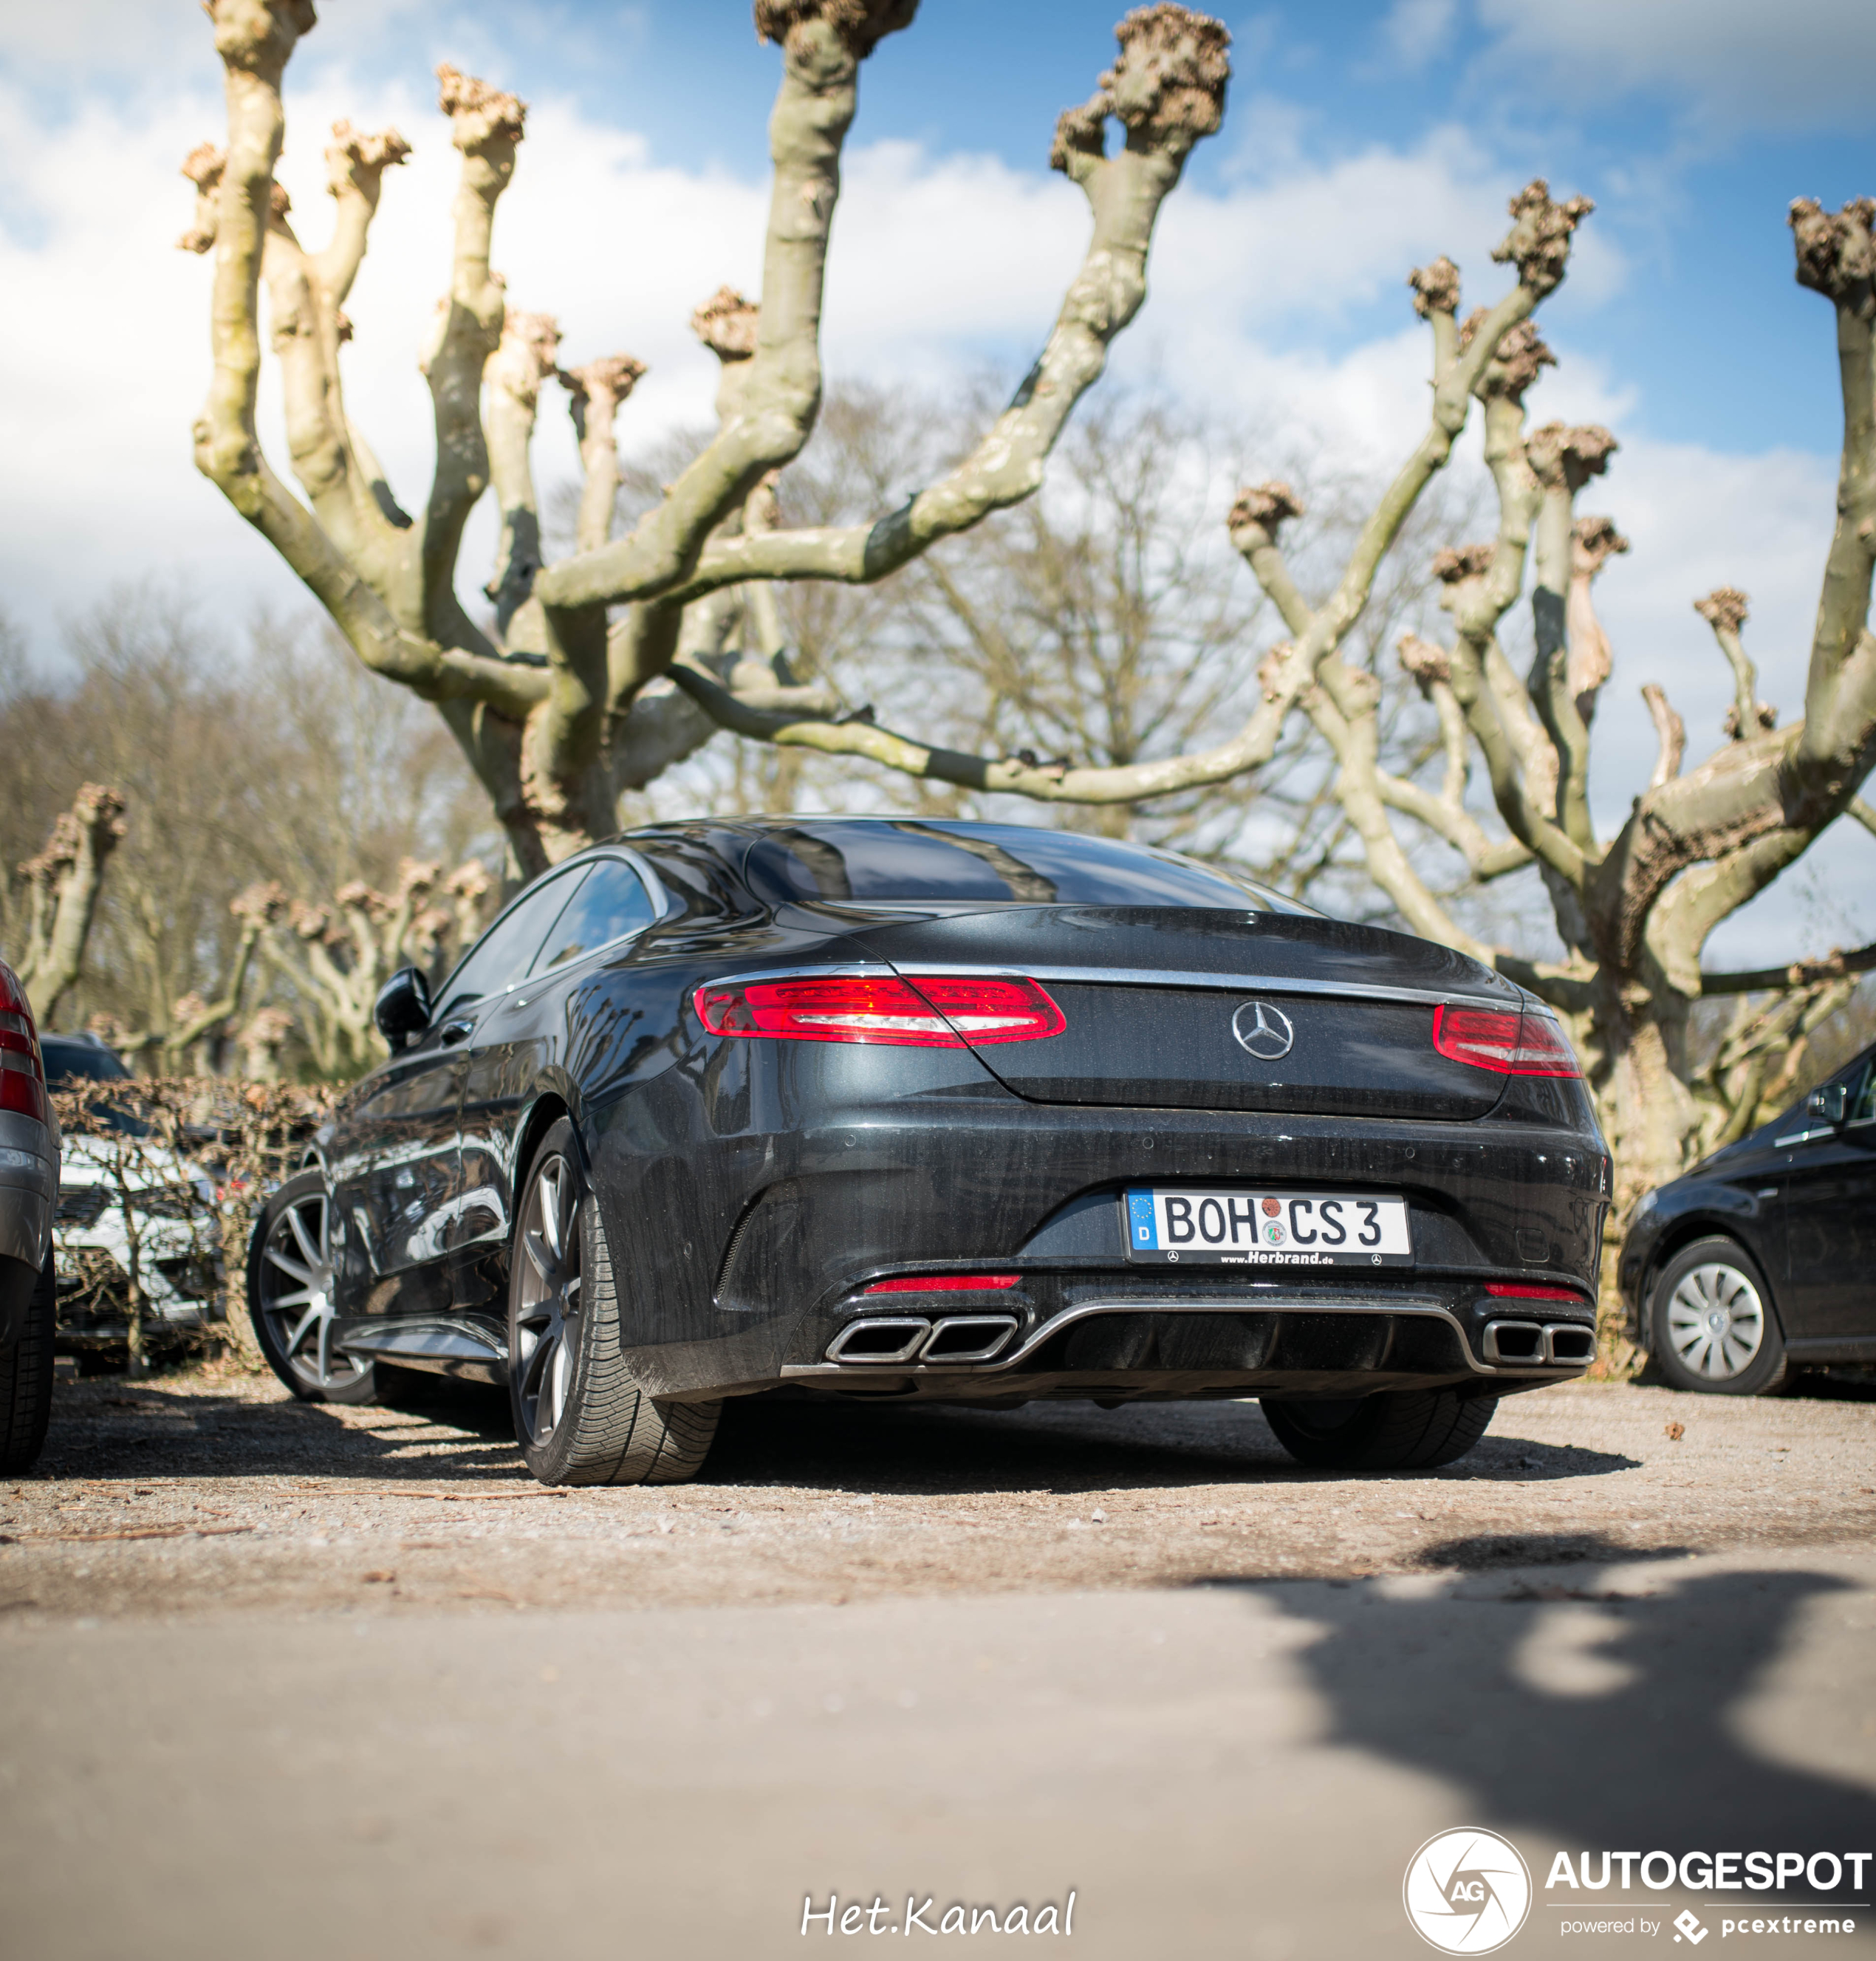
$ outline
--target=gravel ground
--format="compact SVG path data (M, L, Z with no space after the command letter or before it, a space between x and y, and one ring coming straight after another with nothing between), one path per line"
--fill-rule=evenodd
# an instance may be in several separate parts
M206 1373L130 1383L61 1379L46 1452L31 1477L0 1488L0 1610L13 1620L262 1611L383 1613L837 1603L894 1596L1176 1586L1205 1580L1322 1579L1869 1543L1876 1523L1876 1390L1816 1378L1776 1401L1696 1398L1637 1385L1574 1385L1508 1399L1483 1443L1458 1465L1437 1473L1359 1478L1300 1469L1281 1451L1253 1403L1141 1406L1107 1413L1079 1402L1000 1412L895 1410L801 1401L732 1407L703 1479L688 1487L548 1493L528 1478L511 1438L505 1396L415 1378L399 1406L349 1410L298 1405L271 1382Z

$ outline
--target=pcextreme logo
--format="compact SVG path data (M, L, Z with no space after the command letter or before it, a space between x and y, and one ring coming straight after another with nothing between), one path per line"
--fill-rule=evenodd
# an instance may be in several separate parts
M1403 1888L1403 1903L1410 1923L1431 1945L1451 1953L1481 1955L1495 1951L1517 1935L1529 1914L1533 1889L1530 1873L1520 1854L1506 1839L1482 1829L1463 1828L1440 1833L1421 1846L1408 1864Z

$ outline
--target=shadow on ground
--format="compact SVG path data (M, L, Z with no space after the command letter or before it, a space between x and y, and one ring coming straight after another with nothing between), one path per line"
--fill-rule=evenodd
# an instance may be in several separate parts
M729 1405L704 1481L744 1486L798 1485L881 1494L1045 1491L1061 1494L1236 1484L1306 1484L1340 1481L1346 1474L1306 1470L1284 1453L1254 1404L1228 1401L1138 1405L1108 1412L1086 1402L1038 1403L1010 1411L881 1405L802 1398ZM1402 1474L1416 1478L1503 1479L1519 1483L1605 1474L1633 1468L1636 1460L1616 1453L1488 1437L1469 1457L1444 1472Z
M889 1407L822 1398L776 1397L731 1401L700 1482L719 1487L811 1488L889 1495L1165 1489L1223 1484L1307 1484L1336 1481L1342 1474L1306 1470L1286 1456L1253 1404L1226 1401L1145 1405L1106 1412L1088 1403L1035 1404L1018 1411ZM187 1376L60 1384L40 1477L317 1475L338 1479L507 1483L528 1475L514 1440L506 1391L398 1370L370 1412L340 1412L287 1397L241 1400ZM1601 1475L1635 1467L1625 1454L1490 1436L1456 1466L1411 1477L1531 1484Z
M1671 1554L1649 1554L1656 1582L1629 1550L1587 1534L1458 1539L1427 1550L1421 1562L1461 1576L1417 1596L1385 1582L1259 1583L1257 1594L1311 1629L1298 1663L1333 1713L1323 1742L1355 1749L1457 1787L1452 1822L1540 1835L1576 1855L1610 1851L1862 1851L1876 1845L1876 1797L1865 1786L1769 1757L1750 1743L1741 1711L1791 1644L1809 1605L1849 1585L1830 1573L1789 1570L1685 1574ZM1835 1889L1689 1895L1702 1915L1795 1909L1811 1899L1867 1901L1846 1868ZM1549 1901L1594 1906L1597 1895L1559 1888ZM1528 1579L1492 1570L1511 1563L1547 1570ZM1626 1567L1622 1593L1610 1590L1609 1564ZM1247 1648L1262 1648L1268 1630L1246 1627ZM1533 1925L1546 1903L1539 1869ZM1631 1879L1628 1897L1650 1897L1639 1879Z

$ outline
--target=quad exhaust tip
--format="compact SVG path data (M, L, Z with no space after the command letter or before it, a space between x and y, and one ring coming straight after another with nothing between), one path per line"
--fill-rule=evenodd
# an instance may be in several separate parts
M1501 1320L1488 1323L1483 1332L1482 1347L1485 1362L1498 1366L1573 1366L1588 1363L1595 1356L1595 1337L1594 1329L1576 1324L1547 1325L1530 1321Z
M1017 1329L1017 1318L1008 1313L943 1316L935 1322L924 1316L876 1317L853 1321L840 1331L826 1351L828 1360L848 1364L965 1363L989 1361L1003 1350Z

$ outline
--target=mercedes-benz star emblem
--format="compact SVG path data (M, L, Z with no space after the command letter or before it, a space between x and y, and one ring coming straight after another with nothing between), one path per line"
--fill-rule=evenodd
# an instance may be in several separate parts
M1291 1022L1281 1011L1262 1001L1251 1001L1239 1007L1233 1016L1232 1025L1234 1038L1247 1052L1260 1060L1274 1061L1286 1055L1293 1046L1294 1035Z

